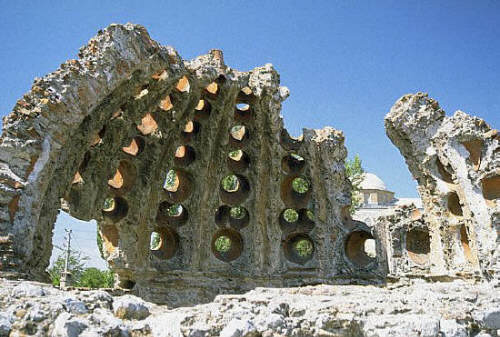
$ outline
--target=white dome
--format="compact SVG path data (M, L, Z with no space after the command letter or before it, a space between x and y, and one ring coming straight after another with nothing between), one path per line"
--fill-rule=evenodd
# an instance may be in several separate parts
M361 190L378 190L387 191L386 185L385 184L379 177L372 173L364 173L364 178L360 186Z

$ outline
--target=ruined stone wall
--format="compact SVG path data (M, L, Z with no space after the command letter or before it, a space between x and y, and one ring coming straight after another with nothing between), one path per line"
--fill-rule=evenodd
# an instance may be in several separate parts
M387 133L392 142L397 146L404 157L411 173L418 183L418 189L423 201L425 216L422 221L428 227L430 236L430 257L429 275L464 276L469 277L474 275L490 278L499 273L500 192L500 135L483 120L458 111L452 117L447 117L436 101L421 93L406 95L397 101L385 119ZM391 219L384 219L382 223L389 224Z
M225 65L221 52L216 50L190 61L182 60L174 49L156 44L142 27L128 24L111 26L102 31L80 50L79 59L67 61L55 72L35 81L32 90L18 101L11 114L5 118L0 151L0 234L3 247L1 273L11 272L43 280L52 249L52 232L58 209L63 208L81 220L97 219L103 239L105 257L117 276L119 286L133 289L140 295L153 301L179 304L208 301L217 293L243 291L258 286L275 286L317 283L341 283L382 278L384 269L378 258L365 254L364 241L373 238L369 228L349 218L350 184L344 172L345 150L343 133L334 129L306 130L300 138L290 137L280 116L281 103L288 95L288 89L279 86L279 75L270 64L247 72L239 72ZM159 243L150 246L152 233L159 236Z

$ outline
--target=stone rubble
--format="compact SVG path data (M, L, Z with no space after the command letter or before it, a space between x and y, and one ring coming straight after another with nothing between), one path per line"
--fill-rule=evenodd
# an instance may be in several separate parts
M85 336L163 336L167 337L194 336L248 337L253 336L306 336L413 337L437 337L500 336L500 282L476 283L459 280L451 282L429 282L417 279L408 279L386 286L324 285L289 288L258 288L242 295L218 295L212 303L173 309L146 302L132 295L114 296L100 290L78 291L62 291L45 284L0 280L0 336L58 336L62 337ZM19 292L21 288L34 290L43 295L32 297Z

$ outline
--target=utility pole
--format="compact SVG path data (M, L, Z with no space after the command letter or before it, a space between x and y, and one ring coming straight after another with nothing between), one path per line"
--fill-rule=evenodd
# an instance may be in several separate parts
M64 290L66 289L66 282L68 281L68 277L70 273L68 271L69 266L70 252L71 236L72 230L65 229L67 236L66 252L65 265L64 270L61 276L60 283L60 288Z

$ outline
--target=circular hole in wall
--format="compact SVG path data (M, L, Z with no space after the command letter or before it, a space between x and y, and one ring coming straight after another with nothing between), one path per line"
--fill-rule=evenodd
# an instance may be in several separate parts
M201 120L205 120L209 118L211 113L211 107L210 103L206 100L204 99L200 99L196 107L195 108L194 120L196 121Z
M167 172L163 188L164 188L167 193L169 200L173 203L177 203L182 202L188 198L191 193L192 189L192 180L187 172L180 170L175 170L171 169L167 171Z
M174 227L178 227L186 223L189 217L188 211L182 204L176 203L171 203L167 201L164 201L159 204L156 220L159 224L164 225L170 225Z
M133 186L136 179L136 170L135 165L126 160L121 160L118 166L112 179L108 180L108 184L115 193L119 194L127 192Z
M253 102L256 100L256 96L254 95L252 90L250 87L246 86L242 88L238 94L237 99L238 102L245 102L243 103L249 102Z
M237 126L233 126L230 130L229 139L229 144L234 148L238 148L242 146L248 142L249 138L249 132L247 128L243 125L235 125Z
M473 261L472 251L470 247L470 242L466 227L463 223L460 228L460 239L464 254L465 257L467 261L472 263Z
M290 261L299 264L304 264L312 258L314 253L314 243L312 239L306 234L302 233L292 234L285 239L283 247L286 258Z
M150 240L150 250L151 250L155 251L160 249L163 243L162 244L161 236L159 232L154 231L151 233Z
M281 197L283 201L287 207L297 209L306 208L311 195L311 190L310 185L308 181L305 177L292 176L288 176L282 181L281 188Z
M244 177L240 175L231 174L231 175L226 176L221 180L220 189L220 195L223 202L227 204L232 206L236 206L242 203L248 197L250 190L250 186L248 180Z
M282 129L281 133L280 134L280 143L283 148L288 151L297 151L300 147L303 142L303 137L302 135L298 137L291 137L286 129Z
M308 232L312 230L313 229L315 225L314 218L314 214L311 210L307 209L300 209L298 212L298 227L300 231Z
M251 109L249 104L245 103L239 103L235 105L234 118L236 121L245 122L249 121L251 118Z
M294 153L293 153L283 157L282 162L282 170L287 174L298 174L302 173L303 170L305 165L305 161L304 158Z
M195 151L191 146L186 145L182 145L178 147L177 146L174 157L174 165L179 166L187 166L194 162L195 158L196 158Z
M249 222L249 212L244 207L240 206L235 206L230 208L229 213L229 222L231 226L232 227L238 230L239 230L247 226Z
M214 256L218 259L225 262L229 262L234 260L238 258L241 254L243 249L243 240L241 236L237 231L230 229L221 229L216 232L212 239L211 245Z
M205 88L206 94L210 95L211 96L217 96L217 95L219 91L219 85L216 83L218 82L212 82Z
M406 249L408 253L409 258L415 263L420 265L424 265L429 262L430 244L430 238L428 230L418 229L412 229L406 233Z
M169 259L175 256L179 248L179 238L177 232L171 228L167 227L163 227L155 229L154 233L156 233L160 237L156 240L159 240L157 247L153 250L151 249L151 253L155 256L162 259ZM151 248L151 242L149 247Z
M220 227L225 227L229 220L230 207L225 205L223 205L218 208L215 214L215 223Z
M140 86L135 89L134 99L137 100L138 100L148 95L149 91L149 85L147 84L143 84L145 85Z
M351 263L358 267L363 268L367 267L371 263L375 261L375 258L370 256L368 251L366 251L365 242L368 240L374 240L373 236L369 233L365 231L358 230L350 233L345 242L345 252L346 256Z
M137 128L139 132L143 135L148 135L154 132L158 129L158 125L153 116L149 113L146 113L141 119L141 124L137 125Z
M190 90L190 84L188 79L187 76L182 76L184 77L180 78L176 85L176 90L182 93L191 91Z
M120 197L109 197L105 199L102 212L104 217L109 219L114 222L118 222L126 216L128 212L128 204L126 200Z
M309 188L309 183L306 179L301 177L297 177L292 180L292 187L293 191L297 193L302 195L308 192Z
M448 194L448 195L447 201L448 209L453 215L458 216L463 216L463 211L460 202L460 200L456 192L452 192Z
M128 146L124 147L122 147L122 151L132 156L136 156L140 154L144 149L145 145L145 140L141 137L138 136L133 138Z
M133 289L136 283L137 282L131 281L133 280L124 279L120 279L118 286L119 288L126 289Z
M166 95L164 99L160 100L159 106L161 110L166 111L167 111L173 108L172 100L171 99L170 95Z
M244 151L240 150L233 150L235 151L230 151L228 155L227 164L230 170L234 172L239 173L243 172L249 167L250 161L249 157L248 156Z
M298 223L299 215L299 214L296 210L291 208L286 208L288 209L283 210L280 215L279 220L280 227L282 231L291 231L295 230Z
M111 255L118 246L119 242L119 232L115 225L106 225L101 227L100 228L100 232L102 240L102 244L103 252L107 255Z
M197 135L199 132L201 127L199 123L191 120L186 123L182 132L181 133L182 140L187 143L191 141L193 137Z

